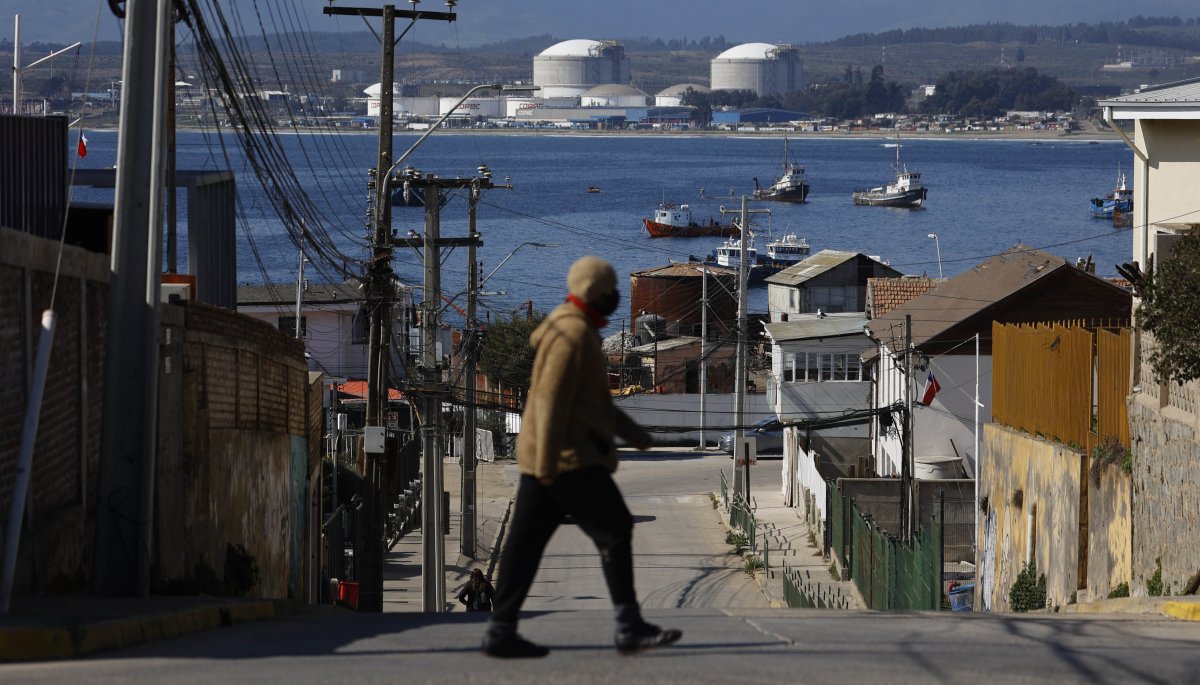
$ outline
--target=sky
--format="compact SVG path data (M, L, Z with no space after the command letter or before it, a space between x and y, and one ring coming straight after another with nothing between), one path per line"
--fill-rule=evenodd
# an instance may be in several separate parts
M596 3L577 0L458 0L456 23L420 22L409 35L421 42L469 47L505 39L550 34L559 39L692 38L722 35L731 42L803 43L824 41L855 33L872 33L900 28L953 26L974 23L1056 24L1116 20L1136 15L1198 17L1200 6L1193 0L934 0L854 0L851 4L810 0L605 0ZM14 14L22 14L22 42L89 42L95 34L99 40L117 40L121 29L103 0L5 0L0 23L0 39L12 41ZM217 1L223 8L238 6L250 17L256 4L265 12L293 6L298 10L298 23L312 31L358 31L364 27L361 19L322 15L327 0L199 0L203 7ZM335 0L336 6L383 6L382 0ZM418 9L446 11L442 0L423 0ZM395 2L398 9L410 9L410 2Z

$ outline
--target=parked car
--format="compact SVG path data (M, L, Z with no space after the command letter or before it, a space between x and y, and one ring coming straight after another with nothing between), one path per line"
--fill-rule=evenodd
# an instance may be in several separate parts
M752 427L746 429L745 436L756 438L756 454L773 453L781 454L783 449L783 426L777 416L772 416L761 419L754 423ZM719 448L732 455L735 432L722 433L719 443Z

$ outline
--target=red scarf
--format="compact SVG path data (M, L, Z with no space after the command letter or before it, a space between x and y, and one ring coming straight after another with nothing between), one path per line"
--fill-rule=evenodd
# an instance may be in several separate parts
M585 314L589 321L597 330L602 329L608 324L608 320L587 303L573 294L568 294L566 300L578 308Z

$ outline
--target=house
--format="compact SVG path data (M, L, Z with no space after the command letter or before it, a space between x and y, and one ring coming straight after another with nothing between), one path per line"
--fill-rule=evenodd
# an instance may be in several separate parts
M909 391L914 393L913 452L915 462L950 457L960 460L968 475L974 477L977 451L976 401L979 423L990 421L992 322L1019 323L1075 320L1119 322L1129 320L1130 293L1066 262L1063 258L1019 244L1003 254L996 255L866 324L877 347L864 358L872 364L872 408L903 407ZM881 477L901 474L902 445L898 411L877 416L872 432L874 471ZM935 379L940 387L926 405L918 401ZM906 321L911 321L912 355L906 355Z
M869 278L901 276L900 272L874 258L855 252L823 250L766 279L768 286L768 308L771 322L785 321L794 314L822 312L826 313L865 312L867 282Z
M1132 523L1133 531L1131 594L1146 594L1149 580L1157 573L1168 592L1177 592L1191 580L1200 564L1200 550L1194 545L1179 545L1179 540L1200 528L1200 482L1195 477L1200 456L1200 381L1182 383L1156 378L1148 357L1155 344L1152 336L1134 329L1131 396L1128 402L1129 428L1132 447ZM1196 187L1200 172L1200 78L1142 89L1131 94L1099 101L1107 122L1120 133L1133 154L1134 210L1132 229L1132 260L1143 272L1156 269L1171 259L1172 245L1200 224L1196 209ZM1132 137L1124 133L1119 124L1133 124Z
M920 276L905 275L898 277L868 278L865 310L867 318L878 318L913 299L928 292L945 281L945 279L937 279Z
M844 416L849 412L866 410L869 406L870 383L863 371L860 355L874 343L863 333L867 320L862 312L830 314L800 314L784 322L770 323L765 326L766 335L771 344L772 367L767 394L776 414L785 421L808 421ZM869 452L868 426L864 423L820 430L819 439L823 456L849 462Z
M701 338L689 336L658 338L649 343L630 348L626 357L638 359L638 368L632 375L637 377L627 379L636 384L665 394L695 394L701 392L701 376L700 371L702 360L706 367L704 386L706 392L716 394L732 393L734 386L734 347L709 343L707 355Z
M363 294L359 284L353 280L343 283L315 283L304 281L299 292L301 308L301 336L304 340L310 369L322 371L333 378L366 379L368 374L367 356L368 352L369 316L363 304ZM255 285L239 287L237 291L238 311L294 335L297 294L295 286ZM408 327L404 313L409 310L410 294L406 289L398 289L399 300L393 320L393 332L396 339L402 339ZM393 368L404 368L397 363Z

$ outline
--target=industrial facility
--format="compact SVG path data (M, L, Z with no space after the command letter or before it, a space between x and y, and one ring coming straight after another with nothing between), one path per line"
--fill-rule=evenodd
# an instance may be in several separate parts
M585 39L572 39L550 46L533 58L533 83L541 87L540 96L550 98L567 96L578 98L597 85L612 84L628 85L630 81L628 59L621 44L615 41L601 41Z
M711 61L711 86L713 90L749 90L760 96L793 92L804 88L802 64L797 47L785 44L777 45L765 43L746 43L726 50Z

